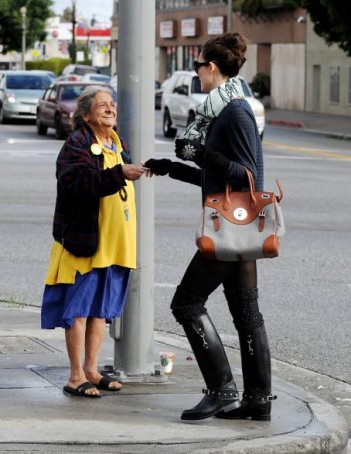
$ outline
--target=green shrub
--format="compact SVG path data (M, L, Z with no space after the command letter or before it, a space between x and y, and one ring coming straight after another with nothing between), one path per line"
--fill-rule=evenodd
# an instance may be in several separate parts
M63 70L67 65L71 63L71 60L68 58L61 58L53 57L55 58L50 58L46 60L42 60L28 61L26 63L26 69L30 70L34 70L35 69L52 71L57 75L61 75Z
M257 93L260 98L271 95L270 94L270 77L268 74L262 73L257 73L254 77L250 84L251 90L255 93Z

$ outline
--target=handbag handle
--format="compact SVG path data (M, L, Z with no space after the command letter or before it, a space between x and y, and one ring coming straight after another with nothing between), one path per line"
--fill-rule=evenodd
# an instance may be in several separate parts
M257 202L256 198L254 194L254 180L251 172L244 166L243 166L247 176L249 184L250 194L250 204L252 205L252 209L256 207ZM223 201L223 209L227 212L230 208L230 199L229 195L231 191L231 187L229 183L228 184L227 182L226 187L225 197Z

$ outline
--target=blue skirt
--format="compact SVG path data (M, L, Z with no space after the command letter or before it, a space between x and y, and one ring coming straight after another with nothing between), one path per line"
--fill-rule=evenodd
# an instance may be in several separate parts
M46 285L44 291L41 313L41 327L44 329L52 329L57 327L70 328L73 324L74 318L79 317L87 318L88 317L103 318L108 323L121 316L125 304L130 274L130 269L120 266L115 265L105 268L95 269L83 275L77 272L75 284L66 284Z

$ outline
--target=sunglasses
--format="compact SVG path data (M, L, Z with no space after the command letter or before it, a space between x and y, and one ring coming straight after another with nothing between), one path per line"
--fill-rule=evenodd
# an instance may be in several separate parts
M193 62L193 66L196 73L198 74L198 72L200 68L200 67L204 66L208 66L209 64L209 62L200 62L196 60Z

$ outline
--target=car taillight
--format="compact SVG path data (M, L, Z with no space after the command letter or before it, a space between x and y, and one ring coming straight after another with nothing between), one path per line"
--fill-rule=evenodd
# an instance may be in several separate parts
M78 80L77 76L73 75L71 76L69 76L68 80L71 81L77 81Z

